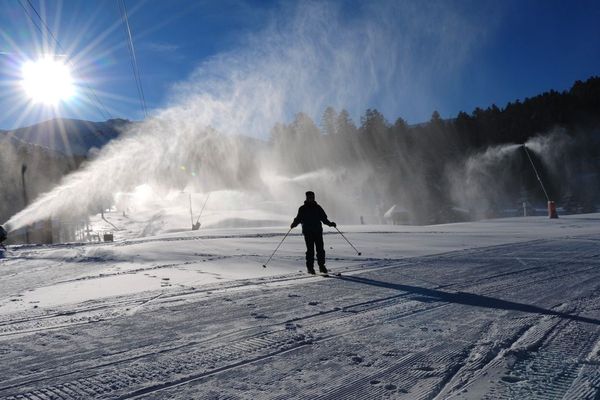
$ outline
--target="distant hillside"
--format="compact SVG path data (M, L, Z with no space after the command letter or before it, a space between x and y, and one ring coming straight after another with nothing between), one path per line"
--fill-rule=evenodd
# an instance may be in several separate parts
M84 162L92 148L100 148L121 134L121 130L129 121L118 119L109 120L104 122L94 122L70 119L55 119L10 131L0 131L0 224L7 220L10 216L24 208L26 201L30 202L38 196L54 187L64 176L78 168ZM25 181L25 193L23 189L23 177Z
M82 156L68 156L56 151L35 144L27 143L22 140L10 135L0 133L0 224L6 221L10 216L19 211L24 207L26 200L31 201L40 194L49 190L65 175L80 165L83 160ZM25 192L23 186L23 180L25 180Z
M113 119L103 122L95 122L72 119L53 119L27 127L21 128L11 131L0 131L0 137L15 139L25 143L34 144L63 154L69 156L87 156L91 148L101 148L107 143L120 135L122 127L130 122L122 119Z

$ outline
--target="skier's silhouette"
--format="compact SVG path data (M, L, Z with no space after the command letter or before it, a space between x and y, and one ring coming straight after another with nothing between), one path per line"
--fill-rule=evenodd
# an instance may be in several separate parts
M315 274L314 265L314 249L316 245L317 258L317 262L321 273L328 273L325 264L325 253L323 239L323 232L321 222L332 227L336 227L336 223L329 221L325 212L321 206L315 200L315 193L309 190L306 194L306 199L303 205L299 208L297 216L293 221L290 227L292 229L302 223L302 230L307 248L306 255L306 263L307 269L310 274Z

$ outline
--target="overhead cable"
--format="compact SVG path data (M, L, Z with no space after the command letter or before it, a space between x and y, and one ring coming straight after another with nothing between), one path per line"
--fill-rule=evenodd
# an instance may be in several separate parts
M60 52L67 53L60 42L54 35L30 0L25 0L29 6L34 12L43 26L45 26L46 34L35 20L29 9L23 4L23 0L19 0L19 3L33 24L40 32L43 35L48 34L54 41ZM94 104L98 110L103 116L103 118L112 119L113 117L98 97L94 89L84 82L84 86L89 90L85 93L89 98L92 104ZM75 67L71 60L67 59L67 61L72 68L76 68Z
M140 102L144 114L147 118L148 115L145 97L141 81L141 76L139 70L132 37L130 25L129 24L127 11L124 0L118 0L120 14L126 38L128 50L129 51L132 69Z

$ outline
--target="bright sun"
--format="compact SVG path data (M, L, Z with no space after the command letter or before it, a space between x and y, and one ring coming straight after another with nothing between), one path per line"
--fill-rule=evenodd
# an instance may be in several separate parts
M68 99L75 94L75 89L69 67L63 63L50 58L45 58L32 62L26 62L22 67L22 84L27 94L34 103L43 103L49 105L55 105L60 101Z

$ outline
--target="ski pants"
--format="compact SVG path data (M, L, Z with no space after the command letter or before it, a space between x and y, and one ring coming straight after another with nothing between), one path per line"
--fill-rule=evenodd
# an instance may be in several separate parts
M314 269L314 250L316 246L317 260L319 267L323 267L325 264L325 253L323 239L323 235L322 231L317 231L315 232L303 232L304 237L307 249L306 254L306 265L308 269Z

